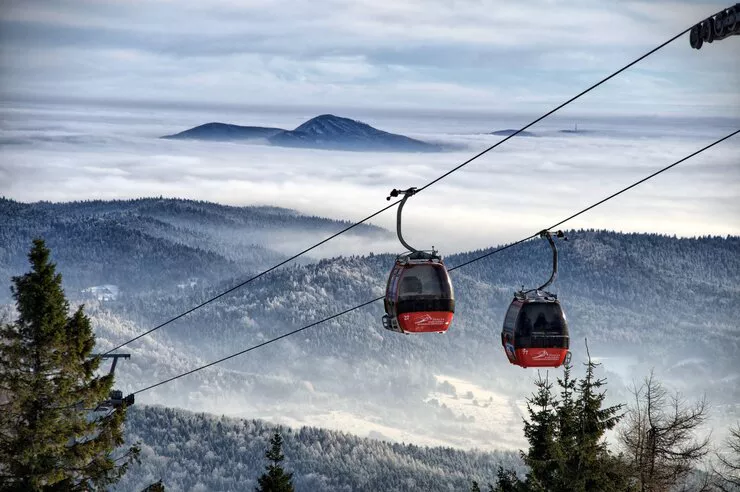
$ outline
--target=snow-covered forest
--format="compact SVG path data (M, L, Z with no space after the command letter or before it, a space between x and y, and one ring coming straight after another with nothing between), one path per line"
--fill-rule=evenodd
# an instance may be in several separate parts
M262 436L256 444L243 437L230 442L236 461L241 445L263 448L271 425L317 426L388 441L466 449L515 450L523 446L521 423L524 398L530 394L533 372L509 366L500 346L500 328L514 289L540 284L550 274L550 250L543 240L533 240L452 272L457 302L455 318L447 335L404 336L382 330L382 304L378 302L248 354L138 395L137 407L153 403L196 411L264 419L267 423L241 423L201 419L206 427L221 425ZM32 237L44 237L62 274L67 294L74 302L85 302L94 324L101 351L115 346L227 289L348 224L269 207L227 207L203 202L163 199L26 204L3 198L0 202L0 272L6 281L27 269L25 256ZM609 378L608 402L628 402L630 385L654 368L658 377L687 396L706 394L711 404L711 426L718 441L740 413L737 273L740 269L740 237L677 238L654 234L625 234L607 231L567 230L568 242L560 242L560 276L554 287L567 311L576 370L585 357L583 338L587 338L601 375ZM308 257L276 271L122 349L133 357L117 365L117 384L129 393L382 295L394 255L372 253L374 246L393 240L392 234L372 225L352 229L349 240L367 242L367 255ZM152 448L144 453L153 460L123 483L139 485L165 467L162 456L189 452L201 459L179 457L183 470L167 469L176 483L220 489L218 480L253 480L262 452L244 454L248 469L204 463L209 450L178 443L191 441L184 430L198 420L188 414L161 408L132 411L130 429ZM311 432L321 436L321 442L362 443L371 453L411 453L410 449L323 431L298 431L287 437L286 455L309 453ZM340 473L320 472L334 465L331 451L314 475L299 473L306 490L339 490L352 482L330 482ZM448 475L433 451L418 464L438 470L434 484L455 489L469 464ZM446 255L448 266L459 265L491 250ZM479 463L480 454L460 453L461 463ZM165 422L172 422L173 434L162 442ZM9 290L2 289L3 300L10 302ZM493 469L494 459L477 473ZM206 469L210 478L196 478Z
M25 254L32 238L42 236L54 252L55 259L65 274L65 284L72 294L83 288L103 283L120 285L125 295L150 291L176 291L177 286L192 279L211 284L233 276L260 271L295 253L294 245L313 235L330 235L351 223L303 215L291 210L274 207L232 207L197 201L149 199L118 201L88 201L51 204L47 202L27 204L0 197L0 278L7 278L25 270L27 263ZM387 232L375 227L364 225L352 230L347 236L365 240L388 238ZM7 289L1 289L0 301L9 299Z
M318 492L368 490L398 491L413 490L438 491L465 490L469 487L471 478L483 481L492 479L499 465L516 470L523 469L517 452L499 452L462 451L450 448L431 448L356 437L347 433L308 427L293 430L286 428L280 429L284 439L285 467L294 473L296 490ZM131 441L140 441L142 445L142 464L133 468L117 486L115 490L139 490L160 479L173 490L205 491L210 490L252 490L265 465L264 452L275 427L264 421L218 417L159 407L131 409L128 415L127 433Z

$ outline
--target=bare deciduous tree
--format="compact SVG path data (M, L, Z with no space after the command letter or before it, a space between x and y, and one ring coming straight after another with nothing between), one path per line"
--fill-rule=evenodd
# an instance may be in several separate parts
M633 405L628 408L624 424L619 433L624 455L628 461L636 489L642 492L658 492L667 491L686 481L696 465L709 451L709 436L699 440L695 434L698 429L707 419L708 406L705 397L692 404L688 404L678 393L670 394L654 377L653 372L646 378L641 386L635 385L632 391L634 398Z
M726 449L716 453L717 464L713 468L715 477L714 482L714 486L723 492L727 492L740 490L740 422L738 422L734 428L730 428L730 436L726 439L725 444Z

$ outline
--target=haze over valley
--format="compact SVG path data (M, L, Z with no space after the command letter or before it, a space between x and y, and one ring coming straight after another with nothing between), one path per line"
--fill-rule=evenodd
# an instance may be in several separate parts
M366 152L283 148L258 142L211 142L157 138L187 118L205 120L209 115L169 113L175 124L131 112L102 112L110 123L105 128L66 107L13 107L6 114L1 162L0 203L0 273L7 279L26 270L25 252L34 236L47 239L73 302L85 302L98 336L99 350L107 350L233 286L329 236L386 204L390 188L423 184L503 136L490 133L521 121L503 116L485 124L472 117L446 133L445 119L417 134L413 122L388 117L377 126L458 149L439 153ZM521 424L534 373L508 365L498 339L505 309L515 288L543 282L549 269L550 253L544 241L532 241L452 273L457 297L456 317L448 334L410 337L387 332L381 326L382 305L377 303L261 349L140 394L136 406L159 405L253 419L294 428L313 426L396 443L511 452L525 447ZM627 403L631 385L653 370L663 381L687 395L706 394L713 406L709 428L718 441L740 414L737 281L740 264L739 178L740 144L734 139L568 224L569 241L561 244L561 274L556 286L569 318L576 370L585 357L585 337L607 383L609 403ZM704 126L673 120L583 118L575 134L563 119L532 129L532 138L513 138L494 152L410 200L403 216L406 239L419 247L438 247L451 267L486 249L527 236L696 149L735 123L725 119L706 120ZM133 356L119 365L116 384L125 392L135 391L382 295L397 244L394 210L382 214L269 275L122 349ZM142 487L152 472L176 480L159 459L181 459L149 438L157 434L138 424L130 431L145 438L150 460L123 483ZM645 235L578 230L582 227L654 233ZM291 116L275 112L276 124L286 125ZM317 490L333 490L334 485L308 483ZM440 480L462 480L440 470ZM7 289L0 298L11 302Z

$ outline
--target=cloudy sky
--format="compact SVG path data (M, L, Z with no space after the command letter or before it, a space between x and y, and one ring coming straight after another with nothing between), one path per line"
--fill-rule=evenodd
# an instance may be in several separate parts
M612 2L540 0L513 2L478 0L318 0L314 1L252 0L4 0L0 8L0 97L4 101L91 101L123 104L242 107L259 106L355 107L397 110L516 111L537 112L551 107L646 51L729 4L699 1L628 1ZM736 116L740 113L740 63L737 37L691 51L686 36L578 104L582 113L694 114Z

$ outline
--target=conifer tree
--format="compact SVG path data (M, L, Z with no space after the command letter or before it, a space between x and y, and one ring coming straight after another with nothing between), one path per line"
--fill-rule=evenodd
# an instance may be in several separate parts
M499 465L497 473L497 479L496 486L490 486L490 492L528 492L527 484L519 479L515 472L510 470L506 470L501 466Z
M122 476L139 451L134 447L122 450L125 407L93 417L89 410L107 399L113 383L112 376L95 377L100 359L90 357L95 341L89 320L81 307L70 315L69 306L62 289L62 280L50 258L50 252L42 240L35 240L28 256L31 264L31 272L14 278L11 289L19 315L16 322L0 326L0 450L0 490L89 490L104 489Z
M586 345L588 357L585 376L579 380L577 387L577 398L575 404L577 410L574 455L570 461L572 466L568 472L571 481L569 490L581 490L585 491L598 490L623 490L627 487L626 478L621 461L609 452L604 436L607 430L613 429L623 417L621 404L603 408L606 392L603 388L607 380L595 377L595 370L598 365L591 358Z
M513 472L500 469L495 490L502 492L531 491L565 492L576 491L619 491L628 489L626 467L621 457L615 456L608 450L604 438L605 432L615 427L621 418L622 404L603 408L606 395L603 389L606 381L595 376L595 368L599 365L592 361L589 354L585 376L579 380L571 378L571 365L564 366L563 377L556 380L560 390L560 401L553 394L553 384L539 374L535 383L537 390L527 402L529 417L524 424L524 433L529 445L527 452L522 452L522 459L531 468L525 481L521 481Z
M557 416L555 412L557 403L552 394L552 383L539 373L535 383L537 390L533 396L527 399L527 410L530 418L524 424L524 434L529 444L529 448L526 454L522 452L522 457L526 465L530 466L530 471L527 476L527 482L533 490L547 490L547 485L553 482L556 466L552 453L557 425Z
M566 364L563 370L563 378L557 378L557 382L560 389L560 399L557 411L557 428L553 445L551 449L554 459L557 464L557 473L554 478L558 481L549 485L552 490L571 490L573 485L572 478L572 471L578 468L578 459L579 411L575 398L577 380L571 376L572 365Z
M265 467L267 472L260 476L258 480L259 487L255 489L258 492L294 492L294 488L292 482L292 473L288 473L282 468L281 463L285 458L282 452L282 447L283 441L279 431L276 431L270 441L271 448L264 454L270 463Z

